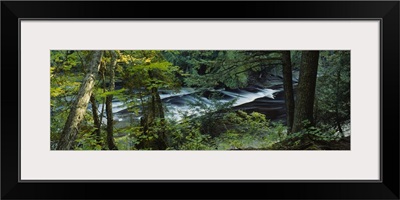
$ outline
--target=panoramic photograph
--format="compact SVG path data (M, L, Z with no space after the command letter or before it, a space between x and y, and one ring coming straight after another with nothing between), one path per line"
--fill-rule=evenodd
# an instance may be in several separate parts
M315 50L309 51L289 50L50 50L50 150L88 150L92 151L121 150L254 150L260 151L275 150L350 150L350 50Z

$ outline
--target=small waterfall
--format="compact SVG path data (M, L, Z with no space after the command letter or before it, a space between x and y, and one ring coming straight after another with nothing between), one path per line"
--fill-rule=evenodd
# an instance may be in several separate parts
M192 88L183 88L178 91L160 90L160 97L166 109L166 117L173 120L181 120L185 115L192 116L197 116L202 114L206 108L212 107L215 102L226 103L235 99L233 106L239 106L253 101L259 98L270 98L271 100L275 99L274 94L281 90L278 90L261 88L226 90L222 89L209 91L221 96L221 99L217 100L213 100L208 97L198 95L198 91ZM135 114L129 111L124 103L117 100L113 102L114 121L123 122L134 120L139 120L141 115ZM99 114L101 111L102 104L98 104ZM102 122L106 121L105 115Z
M171 97L177 96L181 96L195 93L196 92L193 88L189 88L186 87L182 88L181 88L179 92L175 92L167 90L160 90L160 97L161 99L165 99Z
M260 92L249 92L245 90L239 90L237 93L228 91L222 91L220 92L235 99L236 99L234 106L236 106L241 105L246 103L251 102L258 98L267 97L272 99L276 98L274 97L274 93L278 92L280 90L264 89L256 89Z

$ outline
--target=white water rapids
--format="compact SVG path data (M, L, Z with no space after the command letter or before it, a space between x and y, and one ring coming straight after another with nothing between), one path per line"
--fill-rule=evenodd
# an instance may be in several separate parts
M196 96L196 90L192 88L181 88L179 92L177 92L166 90L160 90L160 97L166 110L165 114L167 119L180 121L185 115L190 116L199 116L204 112L206 108L211 108L216 103L226 103L235 99L233 106L237 106L254 101L255 99L260 98L267 97L274 100L274 93L275 93L281 90L265 89L255 88L250 91L245 89L227 90L222 89L210 91L216 93L222 97L218 100L213 100L203 96ZM112 104L114 116L114 120L122 123L140 119L141 116L131 112L127 112L127 107L122 101L114 100ZM101 112L102 104L98 105L99 113ZM106 118L103 116L103 123L106 123Z

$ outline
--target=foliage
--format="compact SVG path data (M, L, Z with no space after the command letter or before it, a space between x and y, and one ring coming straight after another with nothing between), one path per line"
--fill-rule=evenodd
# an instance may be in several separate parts
M214 51L182 51L171 53L166 52L166 58L177 65L181 66L186 73L191 74L185 79L185 83L190 86L202 87L209 88L218 87L239 88L248 85L251 80L250 77L251 72L264 70L267 68L271 69L280 64L279 54L272 51L238 51L216 50Z
M222 133L220 137L216 138L216 142L219 149L255 149L266 148L272 144L280 140L284 136L284 132L285 128L280 124L272 124L267 120L265 115L255 112L249 114L245 112L239 110L239 111L227 113L221 123L225 127L226 131Z
M342 124L346 121L350 119L350 51L324 51L321 55L319 72L317 80L315 111L316 123L329 124L336 127L338 123Z
M221 118L223 118L223 114L230 111L230 109L234 103L234 101L226 102L222 102L218 101L218 97L211 99L211 103L209 104L205 104L200 101L195 102L191 104L191 110L198 114L196 116L190 115L185 115L188 117L192 117L194 121L196 121L200 126L200 133L215 136L219 134L221 130L219 129L223 128L219 126Z
M98 139L95 133L96 128L94 125L91 111L88 110L85 114L84 116L85 120L81 124L79 129L79 133L75 141L75 150L101 150L105 148L104 143L105 145L105 140L106 136L105 133L99 138Z
M80 72L80 69L82 69L82 60L78 59L80 54L88 54L88 52L83 53L79 53L76 51L51 51L50 54L50 92L51 128L51 133L50 138L53 143L59 139L59 132L61 132L68 116L70 104L74 100L74 96L78 93L79 87L81 83L80 81L83 80L84 73Z
M123 96L117 96L115 97L124 102L130 109L138 114L142 110L138 109L134 109L138 106L145 107L149 100L149 95L150 95L159 89L165 89L178 90L181 86L180 80L176 77L183 73L180 69L164 59L160 51L124 51L120 61L121 63L120 67L117 71L120 78L123 83L123 87L126 89Z
M265 149L269 148L274 144L282 140L286 137L286 129L281 123L270 123L265 117L265 115L255 112L250 114L240 111L236 112L230 112L224 113L220 122L221 129L217 128L217 130L222 130L222 132L213 136L209 134L202 133L201 130L206 124L201 124L198 118L185 117L180 122L172 121L167 121L162 124L162 120L158 119L151 129L148 135L144 135L140 130L140 127L123 129L124 132L129 132L126 136L115 139L119 149L136 149L135 145L139 143L143 140L150 141L158 137L157 131L163 130L167 136L165 141L168 145L167 150L225 150L248 149ZM140 149L143 150L150 150L151 148Z
M293 133L286 135L278 142L274 144L266 149L273 150L323 150L332 148L333 149L337 148L338 149L348 149L351 147L347 146L347 141L343 141L343 138L335 134L336 131L327 126L318 127L310 125L312 124L308 121L306 119L303 123L303 127L307 127L299 132ZM336 148L335 145L339 145Z

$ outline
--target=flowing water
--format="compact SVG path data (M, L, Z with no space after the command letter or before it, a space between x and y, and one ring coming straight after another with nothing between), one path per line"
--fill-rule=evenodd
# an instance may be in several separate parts
M275 89L267 88L250 87L248 88L229 90L222 89L216 90L212 90L200 92L193 88L182 88L178 91L160 90L160 95L165 111L165 115L167 119L179 121L185 116L198 116L202 114L207 110L215 108L216 104L220 104L232 102L233 109L239 110L256 111L266 114L269 119L281 119L284 112L284 102L280 94L277 99L275 95L282 93L282 88ZM141 116L140 112L137 113L128 111L127 106L122 102L115 99L112 104L113 108L114 118L116 122L116 127L123 127L140 120ZM98 107L100 113L103 105L101 103ZM103 117L103 123L106 123L106 117ZM278 110L279 114L273 114Z

